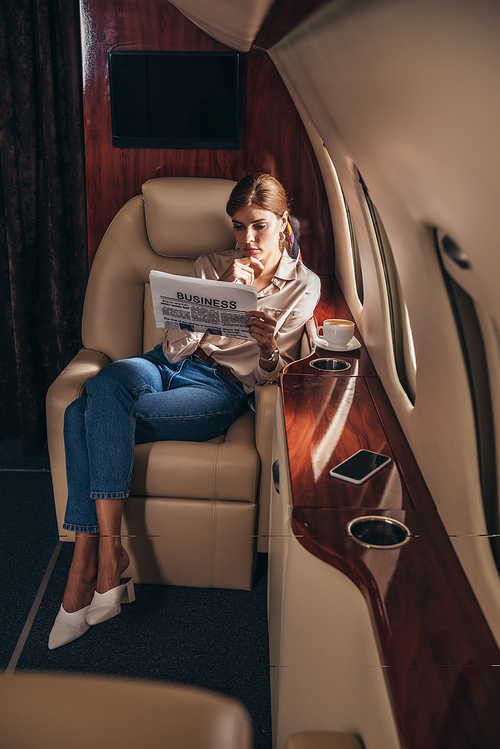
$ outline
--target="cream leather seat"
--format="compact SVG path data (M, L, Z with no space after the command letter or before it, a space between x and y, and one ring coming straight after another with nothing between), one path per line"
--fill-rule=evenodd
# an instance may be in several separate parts
M101 677L52 674L16 673L12 675L0 675L0 724L1 746L11 749L31 749L35 747L57 749L70 749L85 746L94 749L136 749L141 746L150 749L248 749L252 749L252 729L250 719L244 707L235 700L211 692L180 685Z
M222 437L206 442L156 442L137 446L130 495L125 504L123 528L124 544L132 557L129 572L137 582L206 587L251 589L257 537L260 551L267 551L267 544L271 469L270 464L272 429L276 385L259 386L255 395L256 414L247 409ZM155 327L149 284L149 271L155 269L188 276L198 255L233 247L232 223L225 212L226 201L235 183L227 180L190 178L160 178L143 184L142 194L129 201L116 216L104 236L93 263L86 294L82 327L83 348L55 381L47 394L48 441L57 517L61 539L72 540L72 534L62 529L67 493L62 419L67 405L85 392L85 382L111 361L146 352L162 340L163 332ZM256 523L258 502L260 507L258 534Z

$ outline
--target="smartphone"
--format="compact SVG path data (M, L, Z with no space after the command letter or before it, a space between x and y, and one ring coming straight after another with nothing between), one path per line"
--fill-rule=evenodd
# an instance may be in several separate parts
M366 449L362 449L357 452L333 468L329 472L332 477L338 478L356 484L361 484L378 472L391 462L391 458L387 456Z

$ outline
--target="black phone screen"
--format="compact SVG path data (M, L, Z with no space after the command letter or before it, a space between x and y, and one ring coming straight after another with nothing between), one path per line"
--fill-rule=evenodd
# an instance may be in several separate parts
M331 469L331 474L358 482L366 478L383 467L386 463L390 462L391 458L387 456L364 449L359 451L338 465Z

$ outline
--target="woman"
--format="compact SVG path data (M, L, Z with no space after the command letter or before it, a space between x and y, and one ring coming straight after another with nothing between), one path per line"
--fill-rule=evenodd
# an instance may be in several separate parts
M92 626L119 614L122 602L134 599L133 582L121 583L121 576L129 565L129 557L121 542L120 534L123 503L129 492L135 444L160 440L208 440L218 435L235 420L256 384L274 382L285 365L291 360L306 321L311 317L319 298L320 279L285 251L292 245L286 194L281 184L269 174L247 175L233 190L225 209L232 220L237 246L233 250L201 256L194 265L195 277L254 285L258 291L258 309L246 313L252 341L167 329L163 343L147 354L111 363L87 383L87 395L73 402L66 411L64 431L68 485L68 498L64 528L76 532L74 553L62 604L49 637L50 650L78 638Z

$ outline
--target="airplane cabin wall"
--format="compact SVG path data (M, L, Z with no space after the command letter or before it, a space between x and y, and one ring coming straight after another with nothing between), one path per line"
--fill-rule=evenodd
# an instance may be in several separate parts
M460 339L442 268L472 297L484 338L491 389L497 467L500 463L500 396L498 387L500 367L500 256L496 247L500 230L500 215L496 209L500 163L498 144L500 101L498 94L500 6L492 0L349 0L328 5L269 51L292 96L316 150L330 200L336 245L336 274L380 376L489 624L500 644L500 584L488 537L481 493L474 411ZM414 399L409 397L400 381L392 349L384 276L356 168L361 174L381 218L390 243L412 329L417 364ZM348 229L339 182L347 200L358 241L363 277L364 297L362 305L357 295ZM433 229L450 236L470 259L470 268L463 269L437 251ZM497 485L490 500L498 508Z
M263 51L242 55L242 62L246 67L246 81L242 94L242 144L240 150L140 149L118 149L112 147L107 50L159 50L216 51L229 49L205 33L166 0L80 0L83 60L87 212L90 262L112 218L126 201L140 192L142 184L150 178L170 176L211 177L239 180L247 173L269 171L282 181L292 201L292 211L301 223L302 234L300 243L305 261L317 273L334 274L333 238L326 194L315 155L296 109L274 65Z

